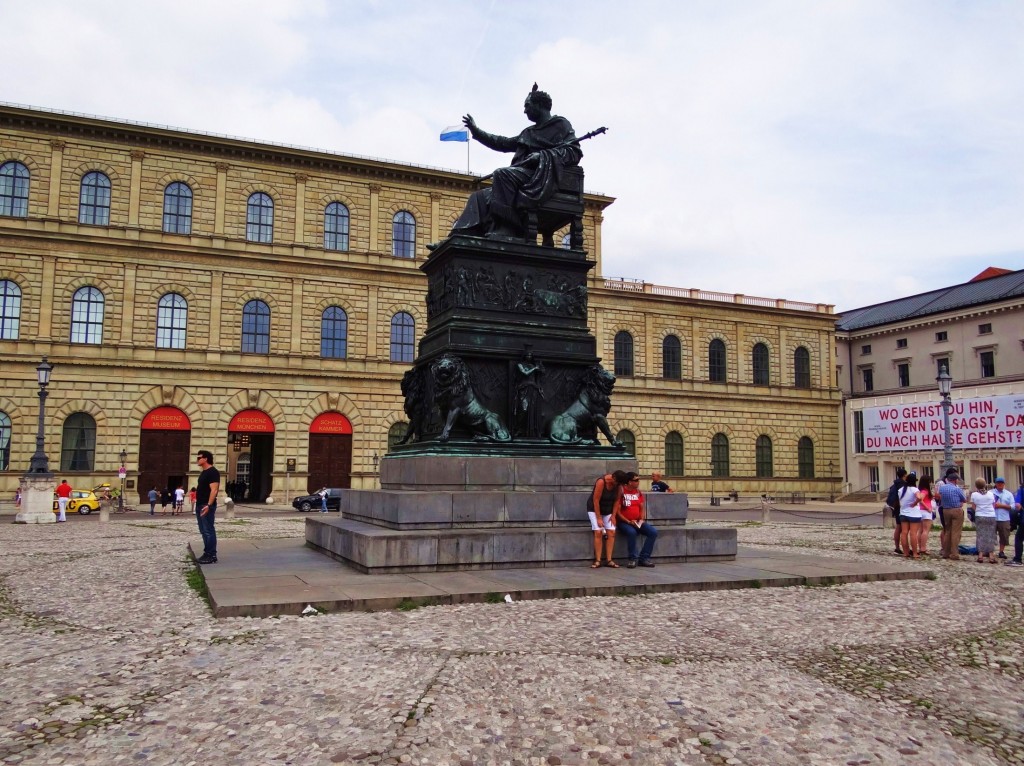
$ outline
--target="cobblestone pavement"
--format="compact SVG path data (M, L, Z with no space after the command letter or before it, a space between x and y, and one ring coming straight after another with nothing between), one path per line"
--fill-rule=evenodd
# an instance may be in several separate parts
M938 573L935 580L433 607L406 612L215 620L189 583L184 543L196 534L190 517L40 526L0 524L0 665L0 763L47 764L579 764L1024 764L1023 570L966 561L924 563ZM857 559L890 555L890 531L806 524L739 524L740 543ZM302 518L251 518L218 524L222 537L301 537Z

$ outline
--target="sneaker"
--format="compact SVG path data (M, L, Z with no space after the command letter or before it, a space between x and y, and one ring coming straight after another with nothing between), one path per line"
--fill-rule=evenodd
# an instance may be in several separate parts
M1005 566L1018 567L1024 567L1024 563L1015 560L1011 560L1006 562Z
M630 559L627 564L627 568L636 568L637 566L637 560L635 559Z
M1007 558L1004 552L999 552L998 554L998 558L1001 559L1005 559Z
M655 567L655 564L649 560L641 560L637 563L640 567L651 568Z
M217 557L204 556L198 559L197 559L196 563L201 564L208 564L217 563Z

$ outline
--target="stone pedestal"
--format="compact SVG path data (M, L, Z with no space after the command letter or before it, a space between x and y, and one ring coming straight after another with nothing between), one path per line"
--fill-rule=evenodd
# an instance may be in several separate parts
M56 516L53 511L54 479L52 474L30 474L22 477L21 484L22 501L20 510L15 517L15 523L47 524L56 522Z
M382 490L342 490L340 517L310 516L306 521L306 539L309 546L367 573L401 573L557 566L593 561L593 537L585 510L597 477L618 470L636 470L636 460L622 457L588 458L468 456L388 456L381 464ZM688 501L686 493L646 493L648 520L659 530L654 562L730 560L736 556L736 530L686 528ZM627 543L621 535L616 538L615 557L625 560Z

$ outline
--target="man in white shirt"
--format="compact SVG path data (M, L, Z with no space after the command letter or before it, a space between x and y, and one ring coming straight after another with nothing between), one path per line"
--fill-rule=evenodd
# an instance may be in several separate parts
M1011 511L1015 508L1013 494L1005 488L1005 478L997 477L995 481L995 486L993 493L995 497L996 525L999 546L998 559L1006 559L1005 548L1009 542L1011 522Z

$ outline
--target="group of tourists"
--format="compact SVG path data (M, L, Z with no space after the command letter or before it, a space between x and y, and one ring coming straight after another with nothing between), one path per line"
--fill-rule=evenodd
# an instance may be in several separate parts
M1021 567L1024 548L1024 526L1021 522L1024 487L1019 488L1015 494L1007 490L1004 477L997 477L991 489L984 478L974 480L973 490L960 486L960 476L955 468L948 469L942 479L934 484L931 476L925 474L919 480L915 472L908 472L900 467L887 496L886 505L895 519L894 542L896 555L917 559L929 555L928 543L934 519L938 518L941 525L939 557L958 561L962 555L960 542L965 516L975 525L977 562L997 563L1001 558L1008 566ZM1007 561L1006 549L1015 530L1013 558Z
M613 550L617 531L621 529L627 540L628 561L627 568L656 566L651 560L658 532L646 519L645 497L640 488L641 479L638 473L619 470L599 477L587 502L587 509L593 533L594 559L591 568L607 567L620 568L613 558ZM653 474L652 492L671 491L670 487L662 481L659 474ZM644 537L643 547L638 552L638 540L640 536Z

